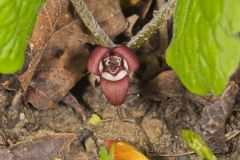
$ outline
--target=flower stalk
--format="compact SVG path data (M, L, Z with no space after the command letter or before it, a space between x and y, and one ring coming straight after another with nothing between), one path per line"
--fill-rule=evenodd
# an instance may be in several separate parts
M170 0L162 6L159 10L155 12L152 20L148 23L133 37L131 39L127 44L127 48L128 47L133 49L141 47L145 41L147 41L157 30L163 26L166 21L170 19L173 14L175 8L176 2L176 0Z
M102 29L95 20L92 14L88 9L83 0L71 0L72 3L77 12L83 21L86 26L96 38L99 44L98 45L105 47L112 47L116 46L109 37Z

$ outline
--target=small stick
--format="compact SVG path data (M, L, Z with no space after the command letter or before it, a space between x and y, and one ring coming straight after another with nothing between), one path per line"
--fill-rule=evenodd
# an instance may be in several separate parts
M121 108L121 106L115 106L118 116L121 121L123 121L123 116Z
M86 26L96 38L99 44L100 45L104 47L112 47L116 46L109 37L102 29L95 20L92 14L88 9L83 0L71 0L71 1L74 6L74 7L81 18Z
M235 130L235 131L225 134L226 142L236 137L240 134L240 131L239 130Z
M173 154L171 154L159 155L162 157L176 157L189 155L194 154L196 154L196 152L192 151L184 153Z

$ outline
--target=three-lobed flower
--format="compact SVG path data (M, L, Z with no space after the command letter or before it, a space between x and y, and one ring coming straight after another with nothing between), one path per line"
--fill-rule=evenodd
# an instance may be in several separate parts
M129 74L137 70L139 66L139 62L137 58L133 52L128 48L124 46L118 46L114 48L109 48L101 47L99 46L93 50L88 60L87 69L88 67L89 72L97 76L99 76L100 84L100 85L105 96L110 103L115 106L119 106L124 103L124 102L126 98L129 86Z

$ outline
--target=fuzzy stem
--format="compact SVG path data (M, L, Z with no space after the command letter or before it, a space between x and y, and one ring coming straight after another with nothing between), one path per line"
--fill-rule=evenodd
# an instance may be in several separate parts
M133 37L131 39L127 44L128 47L134 49L139 47L147 40L163 25L165 24L163 23L170 19L174 11L176 3L176 0L169 0L168 2L161 7L158 11L154 13L153 19L148 23Z
M77 12L85 24L91 32L96 38L99 44L100 45L104 47L112 47L116 46L109 37L101 28L97 23L94 18L92 14L88 9L83 0L71 0L71 1L75 8Z

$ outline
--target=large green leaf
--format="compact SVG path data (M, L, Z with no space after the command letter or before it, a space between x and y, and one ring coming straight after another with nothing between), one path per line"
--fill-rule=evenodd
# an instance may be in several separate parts
M229 78L237 68L240 58L240 40L239 36L240 28L240 0L178 0L174 16L174 33L172 41L167 51L167 62L176 72L185 86L192 92L203 95L209 93L220 94L224 89L228 82Z
M36 19L39 10L45 1L46 0L0 0L0 73L13 73L21 69L23 65L25 57L25 52L28 39L33 29Z

